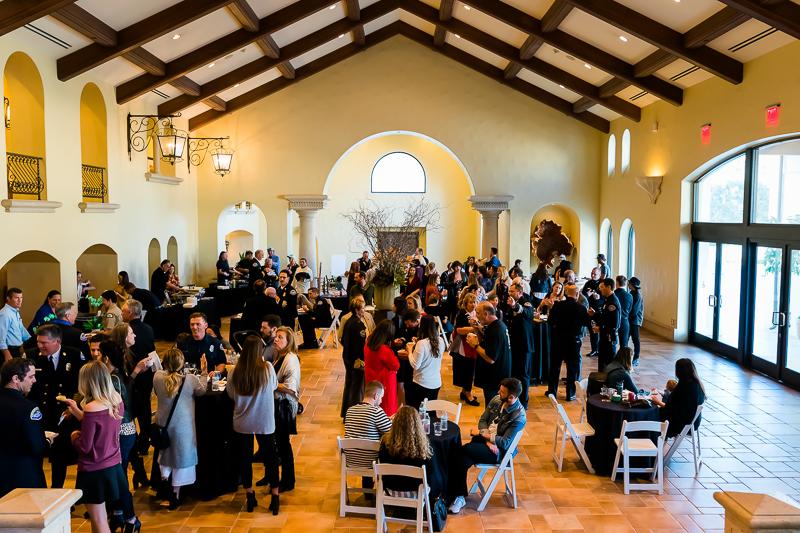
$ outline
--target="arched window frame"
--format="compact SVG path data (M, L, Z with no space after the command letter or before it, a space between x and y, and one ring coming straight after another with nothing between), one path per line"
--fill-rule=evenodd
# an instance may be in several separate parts
M401 151L395 151L393 152L389 152L378 159L372 169L370 179L370 187L372 193L381 194L425 194L427 187L427 175L424 167L418 158L407 152ZM375 174L375 170L384 159L395 154L399 154L407 156L413 159L418 164L422 174L423 181L421 190L404 191L396 190L382 190L376 191L374 186Z
M614 134L611 134L608 141L608 150L607 169L607 173L608 177L612 177L615 172L616 168L616 138Z
M629 130L625 129L622 136L621 145L621 163L620 165L621 173L625 174L629 170L630 166L631 150L631 135Z
M628 241L627 273L628 278L635 276L635 253L636 249L635 234L635 230L633 225L631 225L629 230Z
M606 263L611 271L613 272L612 260L613 256L614 249L613 234L613 229L611 225L609 225L606 237L607 241L606 246L607 251L606 258Z

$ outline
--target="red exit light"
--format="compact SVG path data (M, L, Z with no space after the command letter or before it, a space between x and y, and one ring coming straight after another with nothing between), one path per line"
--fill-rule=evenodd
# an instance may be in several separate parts
M711 125L712 124L706 124L701 127L701 139L703 143L707 143L710 141Z
M779 116L780 104L775 105L771 106L766 109L766 124L769 126L773 126L778 124L779 120Z

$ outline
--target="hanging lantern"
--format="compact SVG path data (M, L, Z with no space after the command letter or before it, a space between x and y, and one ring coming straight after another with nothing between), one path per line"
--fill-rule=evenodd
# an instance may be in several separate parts
M167 124L161 132L157 136L158 142L162 156L162 160L174 164L183 160L183 156L187 141L188 135L184 132L175 128L170 124Z
M215 172L223 177L230 172L234 151L233 150L220 147L210 151Z

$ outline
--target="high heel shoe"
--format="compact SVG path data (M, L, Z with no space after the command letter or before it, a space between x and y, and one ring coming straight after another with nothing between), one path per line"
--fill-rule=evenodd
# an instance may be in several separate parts
M279 495L277 494L272 494L271 497L271 502L269 506L269 508L273 513L273 515L278 515L279 511L280 504L279 503Z
M248 513L252 513L255 508L258 504L254 492L247 492L246 494L247 502L246 500L247 506L247 511Z
M139 533L141 527L141 523L137 517L133 523L125 522L124 529L124 533Z
M133 486L135 491L140 487L147 487L150 483L145 473L134 473L132 481Z
M123 518L122 514L114 514L109 517L109 529L111 533L115 533L119 530L124 529L125 525L125 521Z
M181 505L182 501L183 500L173 493L169 499L169 510L176 510Z

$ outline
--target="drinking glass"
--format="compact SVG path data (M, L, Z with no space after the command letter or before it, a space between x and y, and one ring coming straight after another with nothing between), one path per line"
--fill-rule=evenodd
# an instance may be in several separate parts
M604 384L601 388L601 395L605 397L608 396L608 387L605 385Z
M434 435L437 436L441 436L442 434L441 422L435 422L433 423L434 429Z

